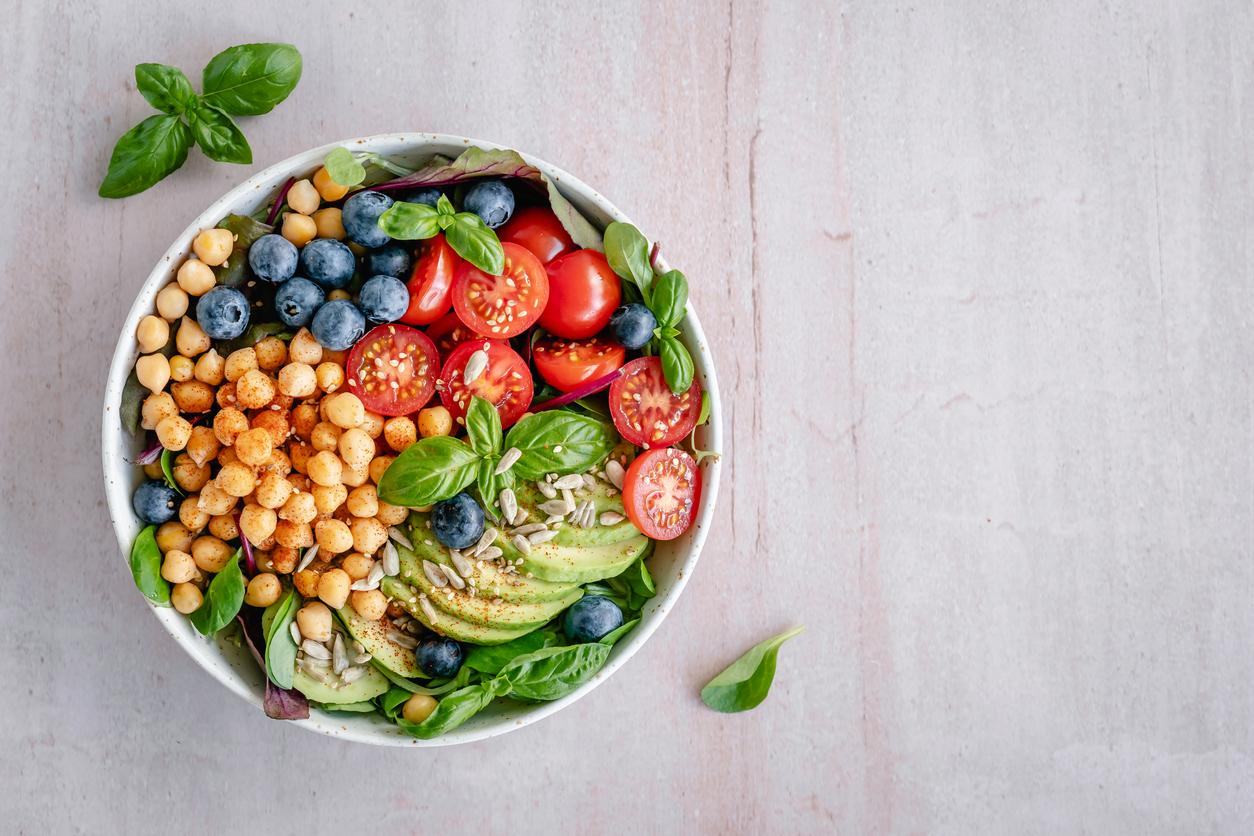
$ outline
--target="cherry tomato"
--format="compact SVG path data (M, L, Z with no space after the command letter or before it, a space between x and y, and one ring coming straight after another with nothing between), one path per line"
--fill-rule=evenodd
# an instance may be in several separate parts
M473 330L495 339L504 339L517 335L536 323L549 298L549 282L544 267L532 253L518 244L507 242L502 244L504 252L504 268L500 276L493 276L464 261L455 274L452 292L454 308L462 321Z
M623 438L639 446L658 448L671 445L692 431L699 416L701 400L701 389L695 378L689 390L679 395L673 394L666 383L660 360L654 356L637 358L624 366L622 373L610 386L609 405L614 425Z
M439 358L433 343L425 334L413 328L397 324L384 324L373 329L354 345L349 355L346 368L348 388L361 400L366 409L387 416L405 415L420 409L430 400L435 388L435 375L439 365Z
M503 427L509 427L525 413L533 399L533 380L526 362L506 342L491 340L473 340L460 344L447 359L441 373L441 379L444 383L440 393L442 402L455 419L464 417L472 396L484 397L498 409ZM481 350L487 351L487 366L468 386L464 381L465 368L472 355Z
M461 259L446 242L442 234L437 234L434 238L421 242L415 254L415 262L407 285L410 297L409 308L401 318L402 322L415 325L427 325L437 320L449 310L452 304L451 291L455 270Z
M593 336L605 328L621 301L621 289L620 280L610 267L604 255L594 250L585 249L568 254L554 260L547 267L550 292L548 304L540 318L540 324L552 334L570 339L581 339Z
M523 246L535 255L542 263L546 264L561 255L575 249L573 241L554 213L550 209L542 207L528 207L517 211L511 220L498 231L500 240L512 242Z
M637 457L627 469L623 485L623 501L626 512L632 523L646 535L656 540L672 540L682 535L692 524L700 500L701 473L694 459L684 451L674 448L650 449Z
M616 343L598 338L580 341L571 341L549 336L540 340L533 349L533 360L540 375L544 380L562 392L572 391L582 384L605 376L622 366L626 357L626 350Z
M478 334L464 324L455 312L449 312L427 328L426 334L434 343L441 357L445 358L461 343L471 339L484 338L482 334Z

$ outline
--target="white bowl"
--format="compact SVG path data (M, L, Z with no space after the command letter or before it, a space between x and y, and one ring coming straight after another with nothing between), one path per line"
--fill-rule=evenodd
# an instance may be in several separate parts
M176 270L189 253L194 235L232 213L249 214L270 201L288 176L311 176L331 149L341 144L355 150L372 151L400 161L417 161L436 153L454 157L470 145L493 149L505 146L444 134L395 133L350 140L303 152L256 174L208 207L172 244L146 279L123 325L110 368L103 409L102 454L108 508L123 557L118 563L119 571L126 571L126 556L141 527L131 508L131 494L143 478L139 468L129 463L142 449L142 434L133 435L121 426L119 411L122 388L138 356L134 335L140 318L153 311L157 290L173 280ZM307 729L348 740L391 746L445 746L490 738L522 727L554 713L590 692L643 646L675 604L698 558L712 521L719 486L720 464L717 459L704 463L702 498L695 524L681 539L659 544L649 563L658 592L644 609L639 626L615 646L604 668L587 684L558 701L534 704L494 704L456 730L431 740L414 739L377 715L328 715L314 709L309 720L288 721ZM227 688L261 711L264 679L248 652L198 635L186 618L170 608L152 606L136 591L133 604L148 606L171 636L200 665ZM705 449L722 450L720 397L709 344L691 305L681 326L701 385L711 398L710 422L701 432ZM595 190L555 166L524 153L525 161L542 171L583 214L599 226L629 219Z

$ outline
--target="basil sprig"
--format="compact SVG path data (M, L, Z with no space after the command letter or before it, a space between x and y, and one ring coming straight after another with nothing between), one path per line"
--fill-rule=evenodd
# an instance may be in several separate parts
M464 259L490 275L500 275L504 268L504 251L497 235L478 215L470 212L457 212L446 196L441 195L435 207L398 200L378 218L378 227L393 238L400 240L422 240L431 238L442 231L450 247Z
M248 44L232 47L215 56L203 70L202 95L197 95L182 70L163 64L145 63L135 66L136 87L148 102L164 115L149 116L122 136L113 148L108 170L97 192L104 198L120 198L143 192L183 165L194 143L212 160L248 165L253 160L250 146L232 116L259 115L270 111L290 94L301 76L301 56L294 46L284 44Z

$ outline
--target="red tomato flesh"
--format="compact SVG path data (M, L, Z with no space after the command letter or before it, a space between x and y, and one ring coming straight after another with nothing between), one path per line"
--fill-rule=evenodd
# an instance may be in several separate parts
M349 355L346 368L348 388L361 400L366 409L387 416L407 415L425 406L435 390L435 375L440 363L435 346L425 334L413 328L396 324L384 324L373 329L354 345Z
M569 392L590 381L603 377L621 367L625 361L627 351L616 343L598 338L579 341L566 340L550 336L538 341L533 350L533 361L541 377L555 388L563 392Z
M536 323L549 300L549 281L544 267L532 253L518 244L507 242L502 244L504 254L504 268L500 276L493 276L464 261L456 271L452 291L453 305L459 317L468 327L493 339L506 339L521 333Z
M528 207L517 211L511 220L499 230L499 240L512 242L524 247L534 254L542 263L547 264L555 258L575 249L573 241L554 213L550 209L543 207Z
M569 339L583 339L595 335L607 326L612 315L621 303L621 286L619 278L611 269L604 255L594 250L584 249L560 257L548 264L549 300L540 319L541 326L555 335Z
M449 311L452 303L451 292L455 270L461 259L446 242L443 235L437 234L434 238L421 242L414 255L415 262L407 285L410 297L409 308L401 318L402 322L415 325L427 325L436 321Z
M449 312L427 328L426 334L434 343L441 357L446 358L459 344L472 339L486 339L483 335L478 334L464 324L455 312Z
M660 360L655 356L637 358L624 366L621 376L610 386L609 405L614 425L622 437L633 444L647 448L665 447L673 444L691 432L699 416L701 400L701 388L695 379L687 391L679 395L673 394L666 383Z
M675 448L650 449L636 458L626 471L623 487L623 500L625 509L632 523L646 535L657 540L672 540L682 535L691 526L700 500L701 474L694 459L684 451Z
M534 387L532 376L526 362L506 342L490 340L475 340L461 343L449 356L442 369L440 393L442 402L456 420L464 418L472 396L479 396L489 401L498 409L503 427L509 427L524 414L532 402ZM487 366L468 386L465 381L465 368L472 356L481 349L487 353Z

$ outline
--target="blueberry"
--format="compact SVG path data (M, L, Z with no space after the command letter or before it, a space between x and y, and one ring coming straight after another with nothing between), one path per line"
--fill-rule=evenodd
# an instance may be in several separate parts
M338 351L347 350L364 335L366 328L365 318L359 309L349 300L333 300L322 305L314 315L310 329L316 340L325 348Z
M173 519L176 515L179 501L176 491L164 482L152 480L142 483L134 494L132 502L135 513L147 524L160 524Z
M239 336L248 328L250 316L249 302L243 293L235 289L223 286L218 286L201 296L196 306L196 318L199 325L210 338L216 340L229 340Z
M620 608L606 596L590 595L579 600L567 610L563 623L563 630L570 641L577 643L595 642L619 627L624 623L624 617Z
M345 287L351 279L355 270L355 259L351 250L343 243L334 239L317 239L308 243L300 253L300 267L303 274L326 289L336 289Z
M397 278L386 275L376 275L365 282L359 291L358 306L369 321L376 323L392 322L397 320L407 311L409 304L409 295L405 284Z
M411 266L411 257L409 249L399 244L391 244L367 253L365 260L366 273L370 275L382 275L398 277L407 277Z
M506 223L513 214L515 206L515 198L509 187L499 180L479 181L466 191L463 201L464 209L480 216L489 227L495 229Z
M431 678L450 678L456 676L462 664L464 657L463 649L458 642L450 638L437 636L425 640L419 644L416 650L416 659L418 667Z
M410 192L406 192L398 198L405 202L427 205L434 208L437 204L438 200L442 193L437 188L421 188Z
M317 310L325 301L325 293L320 286L303 277L296 276L281 284L276 292L274 302L277 316L285 324L294 327L307 326Z
M359 245L372 248L381 247L392 239L378 227L377 222L380 215L393 205L393 200L382 193L371 191L362 191L355 194L344 203L342 211L342 222L348 238Z
M657 321L654 315L645 305L638 303L631 303L619 307L611 317L610 324L615 340L624 347L631 350L639 350L649 342L657 325Z
M270 282L283 282L289 279L295 274L298 258L298 251L295 245L282 236L275 234L267 234L258 239L248 248L248 260L253 272L257 277Z
M449 499L436 503L430 517L434 535L442 544L450 548L462 549L474 544L484 532L484 514L481 508L469 494L462 492Z

